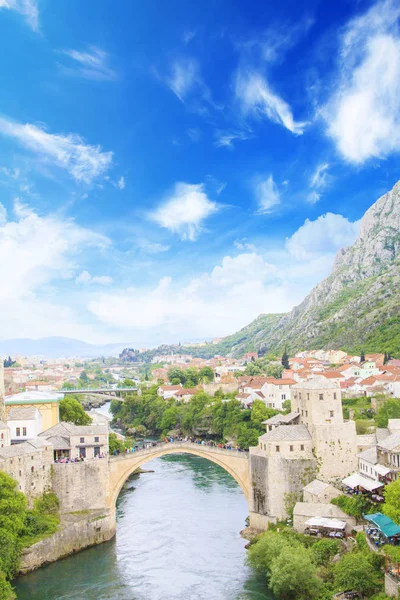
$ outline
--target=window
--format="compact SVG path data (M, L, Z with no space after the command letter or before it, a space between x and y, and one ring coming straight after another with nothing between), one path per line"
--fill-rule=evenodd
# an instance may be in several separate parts
M80 439L80 443L84 443L85 440L84 437L81 437Z
M294 448L293 445L290 445L290 451L292 452Z
M26 437L27 435L27 428L25 427L23 427L23 436Z
M280 452L280 446L276 446L276 452Z
M34 470L34 466L31 467L31 471L33 474Z
M299 399L303 398L302 397L300 392L299 395Z
M330 411L330 416L331 418L334 417L334 411Z
M310 398L310 396L308 392L307 394L307 400L311 399Z
M3 441L4 437L4 433L1 433L1 438Z
M301 451L304 451L304 445L301 445L300 448Z
M20 431L20 427L17 427L16 430L16 436L19 437L20 437L21 433Z
M21 478L22 474L22 472L20 469L19 471L19 475Z
M305 416L308 417L308 410L305 411Z
M334 399L338 398L337 397L337 395L335 391L333 395Z
M301 411L302 416L304 416L304 410Z
M286 394L281 394L281 398L282 400L286 400Z
M97 436L95 436L94 440L95 442L99 442L99 437Z
M319 400L323 400L324 398L324 397L323 393L320 393L319 396Z

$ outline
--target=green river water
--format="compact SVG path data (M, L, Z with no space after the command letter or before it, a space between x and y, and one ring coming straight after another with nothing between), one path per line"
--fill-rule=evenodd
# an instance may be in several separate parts
M182 454L166 456L148 463L143 467L156 471L131 477L119 498L117 510L117 534L115 539L45 567L18 580L15 587L19 600L272 600L263 582L245 564L245 542L238 533L244 528L248 509L246 500L237 483L220 467L204 459L195 456Z

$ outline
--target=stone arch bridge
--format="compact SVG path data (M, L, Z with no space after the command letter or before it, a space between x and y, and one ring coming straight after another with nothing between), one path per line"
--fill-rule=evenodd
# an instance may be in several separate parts
M153 446L131 453L125 453L118 456L109 457L109 492L107 498L107 504L110 509L114 508L119 494L128 477L142 465L150 460L169 454L186 453L195 455L206 459L222 467L235 479L241 488L249 503L249 456L248 452L233 450L221 449L217 447L182 441L183 442L158 443Z

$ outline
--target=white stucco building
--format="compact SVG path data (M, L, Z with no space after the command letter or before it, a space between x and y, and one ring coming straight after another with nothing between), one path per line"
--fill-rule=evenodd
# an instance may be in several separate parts
M37 408L28 406L26 407L16 407L10 409L7 419L7 424L11 431L11 439L12 443L19 443L27 440L36 438L42 432L42 418L41 414Z
M0 421L0 448L8 447L11 443L11 431L7 424L2 421Z

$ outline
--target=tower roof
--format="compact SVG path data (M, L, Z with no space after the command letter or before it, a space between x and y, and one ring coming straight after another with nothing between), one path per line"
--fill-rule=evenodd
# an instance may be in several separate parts
M292 390L300 390L304 389L309 390L313 390L336 389L340 389L339 384L329 379L319 376L320 377L315 377L307 381L298 383L292 387Z

